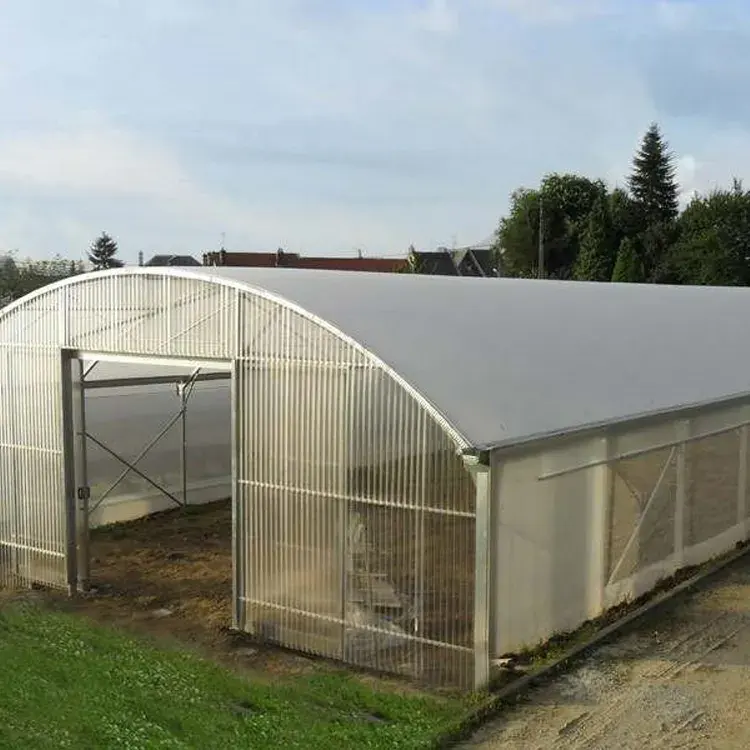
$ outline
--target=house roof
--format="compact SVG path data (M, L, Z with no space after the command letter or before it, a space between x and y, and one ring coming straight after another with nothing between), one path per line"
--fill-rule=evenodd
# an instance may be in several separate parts
M445 248L441 248L435 251L413 251L413 257L417 260L419 272L424 274L435 275L460 276L466 275L479 276L497 276L493 254L490 249L477 247L465 247L451 250Z
M190 267L201 266L200 262L191 256L187 255L174 255L160 254L154 256L147 262L143 265L151 267L163 267L167 266Z
M293 253L283 252L279 253L231 252L221 252L207 253L204 257L204 265L208 266L231 267L259 267L272 268L276 267L327 270L397 273L405 269L407 265L407 258L380 258L358 257L353 258L339 257L311 257Z
M278 253L274 252L270 253L264 252L237 252L215 251L204 254L204 266L211 266L215 265L224 266L251 267L265 267L272 268L277 266L279 258Z
M456 266L453 258L447 250L440 250L436 251L414 251L413 255L418 260L418 269L420 274L433 275L456 276L457 272Z
M342 271L354 271L388 273L397 273L407 268L407 260L403 258L342 258L308 257L301 256L295 262L293 267L301 269L310 269Z

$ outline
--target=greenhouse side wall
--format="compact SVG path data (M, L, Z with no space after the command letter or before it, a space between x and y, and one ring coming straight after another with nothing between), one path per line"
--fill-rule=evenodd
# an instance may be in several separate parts
M181 403L174 384L157 383L119 388L93 389L86 393L86 421L88 430L106 449L91 440L88 445L88 477L92 495L92 526L127 521L177 507L173 500L134 471L127 471L127 467L107 451L108 449L132 462L165 428L170 427L136 464L138 470L183 503L181 419L173 419L179 414ZM188 401L186 420L186 459L187 504L196 505L229 498L231 494L231 470L230 387L228 382L197 382ZM104 369L107 363L100 363L93 371L100 378L145 376L141 366L134 374L122 367ZM147 375L162 375L160 368L149 368Z
M683 567L699 564L728 551L748 536L747 452L750 406L740 405L697 412L683 419L669 419L605 431L583 438L562 440L494 461L493 547L491 650L494 657L536 645L555 634L570 631L619 603L637 598Z

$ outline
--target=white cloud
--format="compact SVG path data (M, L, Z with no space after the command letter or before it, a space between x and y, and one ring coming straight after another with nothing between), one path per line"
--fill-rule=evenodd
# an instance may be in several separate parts
M619 0L412 0L408 3L345 3L341 0L154 0L153 4L111 0L89 13L83 0L50 11L44 0L7 4L11 18L0 29L0 44L14 64L4 72L3 98L14 103L0 138L0 235L26 252L46 252L56 241L77 243L92 230L111 229L132 252L178 249L193 252L227 233L228 245L257 249L286 245L310 252L345 252L360 245L370 252L398 253L412 242L422 247L476 241L492 232L513 188L536 184L545 171L575 171L621 183L642 133L652 119L660 122L677 152L691 155L680 162L680 179L690 191L750 170L750 141L740 130L730 154L714 136L685 119L666 117L660 107L647 62L663 52L664 39L677 47L694 10L676 0L647 5ZM667 91L689 90L682 65L664 74ZM722 46L708 37L705 53L715 59ZM717 0L712 15L727 14L725 0ZM83 109L104 113L100 118L81 119Z
M482 0L486 5L509 13L526 21L538 23L558 23L576 21L586 17L605 15L613 10L617 5L611 0Z
M0 188L66 196L67 209L47 211L42 224L27 203L0 220L0 251L32 245L45 254L86 247L92 236L105 228L126 240L121 246L132 258L139 249L156 247L181 248L197 253L210 236L217 238L224 232L234 248L286 246L301 249L316 245L338 250L392 244L394 227L368 211L316 202L315 195L303 202L296 200L270 206L261 201L234 199L200 185L168 150L133 133L101 124L62 131L41 132L0 140ZM408 235L408 227L402 226L394 230ZM122 222L123 208L130 218ZM112 229L112 223L120 225L117 232Z
M661 28L671 33L680 33L695 27L700 20L701 8L698 3L687 0L659 0L655 6L655 18Z
M680 203L684 206L699 189L699 174L701 170L701 165L692 154L685 154L675 160L675 176L680 189Z
M47 189L103 193L114 195L137 195L158 198L166 198L191 191L190 181L175 161L151 144L121 129L87 126L81 129L73 128L63 131L50 130L0 139L0 182L13 183Z
M733 177L742 178L750 174L750 133L736 128L727 128L713 133L699 142L691 153L678 158L676 163L678 180L680 184L683 200L689 199L695 193L706 194L717 188L727 189L731 187Z
M416 25L425 30L436 33L446 35L455 33L458 29L459 19L457 9L454 5L450 4L448 0L427 0L424 7L420 8L415 15Z

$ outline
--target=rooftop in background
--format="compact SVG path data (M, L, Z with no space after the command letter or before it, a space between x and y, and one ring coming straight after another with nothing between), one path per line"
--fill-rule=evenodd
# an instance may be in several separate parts
M296 253L291 253L281 250L271 253L247 252L229 252L225 250L203 254L203 266L262 268L292 268L390 273L399 273L407 268L407 258L375 258L357 257L353 258L331 257L306 257Z
M259 268L285 268L392 273L398 273L411 269L417 273L427 275L496 277L501 275L498 265L499 261L489 242L475 245L451 249L441 247L434 251L411 251L407 258L329 257L308 257L280 249L274 253L256 252L230 252L223 250L203 254L203 266Z
M190 255L156 255L143 265L150 267L200 267L201 263Z
M418 273L429 275L495 277L502 275L498 266L499 261L490 244L483 243L479 245L450 249L442 247L434 251L413 251L409 257L410 266Z

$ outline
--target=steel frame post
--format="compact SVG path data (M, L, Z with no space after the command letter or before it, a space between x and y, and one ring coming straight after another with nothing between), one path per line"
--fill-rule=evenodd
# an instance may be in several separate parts
M676 423L676 435L679 442L676 448L676 482L674 526L674 557L677 570L684 565L686 524L688 514L689 492L689 468L687 462L687 442L690 437L690 420L682 420Z
M604 461L591 469L592 511L590 530L592 545L592 577L589 588L589 614L595 617L605 609L605 592L609 577L609 570L611 562L611 543L610 539L613 492L613 473L609 464L610 442L608 436L598 440L597 452Z
M231 458L232 488L231 492L233 568L232 583L232 626L234 630L244 631L246 626L245 608L246 585L244 575L247 545L245 517L239 478L241 457L239 452L241 446L240 435L241 425L239 409L242 400L239 395L241 360L235 359L232 364L230 392L231 392Z
M75 446L75 476L77 505L77 543L78 565L78 589L83 592L88 591L90 584L90 538L89 519L90 491L88 477L85 383L85 374L84 363L79 359L71 361L74 374L72 391Z
M180 461L182 500L183 507L187 506L187 443L187 401L188 395L186 386L183 382L177 385L178 396L180 399L180 414L181 436Z
M737 523L741 527L743 540L747 539L750 526L748 519L748 506L747 502L748 484L748 437L750 433L747 423L740 428L739 435L739 446L738 487L737 510ZM742 406L742 412L743 420L747 421L750 416L750 406Z
M77 436L76 432L77 422L75 403L76 399L76 392L80 393L79 383L74 382L74 370L75 360L70 351L62 349L60 360L61 382L61 400L64 490L66 547L66 572L68 593L71 597L76 593L78 572L77 535L77 453L76 448ZM77 381L79 371L75 367Z
M475 520L475 586L474 609L474 690L483 690L488 686L490 678L490 593L491 567L490 531L491 515L491 472L489 456L483 454L479 456L464 456L465 466L470 473L475 484L476 491Z
M354 427L359 416L355 410L354 387L352 370L343 372L347 382L345 391L347 402L338 412L338 417L340 427L338 464L339 466L338 489L341 499L338 503L339 515L339 528L340 604L341 630L340 658L346 661L347 647L347 632L349 577L349 557L350 553L349 536L349 508L347 479L351 463L350 448L351 437L354 433Z

